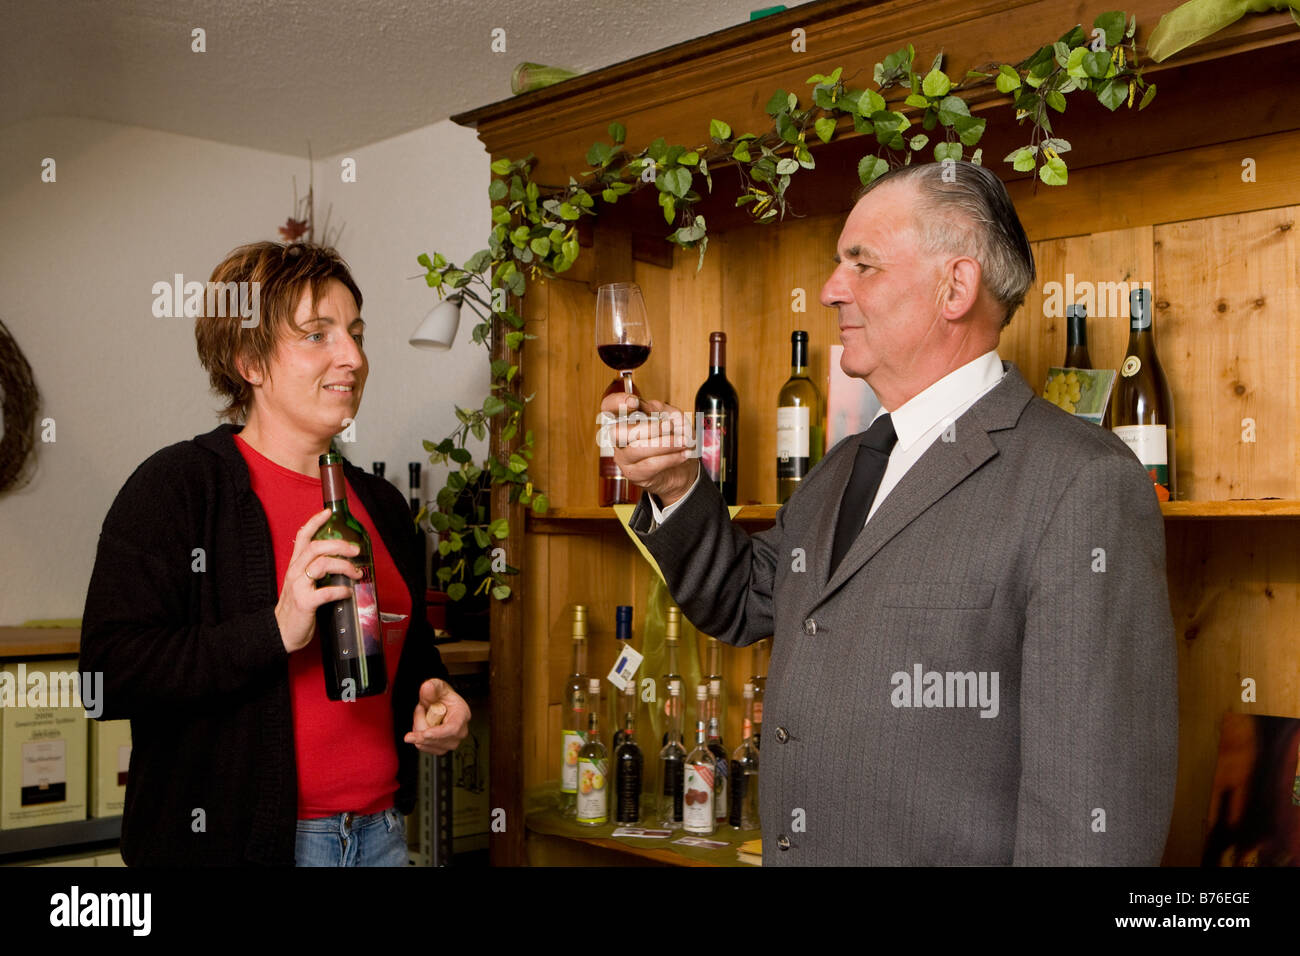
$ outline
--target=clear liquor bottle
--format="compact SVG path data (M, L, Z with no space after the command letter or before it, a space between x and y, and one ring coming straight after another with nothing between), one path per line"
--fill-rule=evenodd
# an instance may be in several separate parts
M576 802L576 823L589 826L599 826L607 823L609 815L608 753L599 735L599 720L600 678L590 678L587 689L588 699L588 726L587 739L580 751L578 761L578 790Z
M721 722L721 679L714 678L709 680L708 693L708 702L707 747L715 759L716 767L714 782L714 804L715 820L719 823L726 823L729 815L729 770L728 753L723 742Z
M564 815L571 817L576 813L576 797L578 790L578 772L577 768L579 753L586 741L587 725L587 703L588 677L585 673L587 665L586 641L587 631L587 607L578 603L572 610L571 629L572 640L571 657L571 673L566 683L564 716L561 746L562 763L561 770L561 789Z
M684 801L684 771L687 754L683 743L682 728L681 683L679 679L669 682L667 698L669 721L665 744L659 753L659 826L673 831L683 826Z
M641 797L643 774L643 755L636 739L636 720L637 698L634 684L629 682L622 695L623 713L621 739L614 752L616 780L616 822L623 825L637 825L641 816Z
M743 690L745 705L745 715L743 723L743 741L732 754L730 781L731 803L728 822L735 829L750 830L759 828L758 794L759 752L754 737L755 688L752 683L745 683Z
M714 782L717 770L716 761L706 742L706 716L708 708L708 687L702 684L697 687L696 745L686 758L684 778L683 817L683 827L688 833L700 835L713 834L716 826L714 807Z
M675 680L680 688L682 684L679 660L680 622L680 609L672 604L666 608L665 640L666 673L661 677L660 687L669 688ZM669 694L664 697L664 708L667 727L672 728L674 719L673 708L678 710L676 727L680 736L683 724L682 714L683 702L680 695L674 700ZM670 736L667 728L660 743L666 745Z

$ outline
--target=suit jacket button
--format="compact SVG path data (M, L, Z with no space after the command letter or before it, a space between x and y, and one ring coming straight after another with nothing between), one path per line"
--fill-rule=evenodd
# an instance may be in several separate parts
M776 735L779 742L784 743L788 742L789 736L788 731L783 727L779 726L776 731Z
M789 849L791 844L789 838L783 834L777 839L777 844L780 850L785 851Z
M809 618L804 621L804 633L810 636L815 635L817 627L815 620L811 618Z

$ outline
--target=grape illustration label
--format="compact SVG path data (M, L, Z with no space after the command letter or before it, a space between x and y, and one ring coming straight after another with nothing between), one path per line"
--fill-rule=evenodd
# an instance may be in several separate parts
M561 781L561 791L565 793L578 793L578 754L586 742L586 735L578 730L567 729L562 732L563 755Z

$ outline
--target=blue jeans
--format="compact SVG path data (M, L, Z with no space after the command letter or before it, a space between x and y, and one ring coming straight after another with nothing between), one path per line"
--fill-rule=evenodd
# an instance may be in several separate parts
M409 865L404 817L394 808L368 815L346 813L322 818L298 820L295 853L297 866L336 867L400 867Z

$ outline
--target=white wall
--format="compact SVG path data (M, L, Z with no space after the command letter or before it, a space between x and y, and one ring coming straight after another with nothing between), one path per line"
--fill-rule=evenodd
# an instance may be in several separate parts
M309 168L306 160L145 129L72 118L40 118L0 130L0 315L31 364L42 399L40 415L55 419L56 441L38 446L38 470L27 488L0 497L0 625L81 614L103 515L129 473L154 450L216 427L218 403L196 358L192 319L154 319L152 285L177 273L202 282L230 249L244 242L279 238L276 229L292 212L292 178L304 192ZM472 132L445 122L349 153L358 162L358 183L340 183L337 156L316 162L317 215L333 202L332 223L347 223L339 245L363 293L371 374L357 423L357 441L343 451L362 468L385 459L390 478L405 491L407 461L426 460L419 439L441 439L455 422L451 403L480 404L488 382L484 352L469 342L467 321L452 352L414 351L405 341L437 296L417 275L416 255L427 250L462 258L480 245L488 231L488 159ZM57 183L41 182L41 162L47 156L57 161ZM441 485L441 478L426 474L426 496Z

